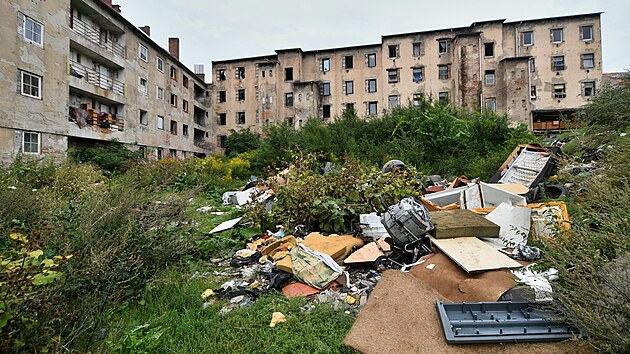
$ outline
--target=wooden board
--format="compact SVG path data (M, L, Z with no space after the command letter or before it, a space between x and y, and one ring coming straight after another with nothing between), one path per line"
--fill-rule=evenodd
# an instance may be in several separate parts
M499 238L500 226L475 213L472 210L460 209L458 210L435 211L431 213L432 218L432 222L435 227L431 232L432 236L439 239L445 238L464 237L478 237Z
M504 254L499 252L475 237L460 237L462 238L440 239L431 238L432 243L468 273L489 270L522 267L519 263Z

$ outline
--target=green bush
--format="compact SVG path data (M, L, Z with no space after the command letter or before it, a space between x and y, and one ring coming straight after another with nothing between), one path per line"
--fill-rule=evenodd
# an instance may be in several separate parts
M106 175L111 175L117 172L123 172L127 170L136 163L140 161L142 157L140 153L131 151L121 142L114 140L96 143L94 147L78 147L69 149L68 154L76 163L93 163L100 167Z
M585 108L576 115L578 121L589 125L598 130L622 130L628 128L630 121L630 74L626 74L618 85L604 85L597 93Z

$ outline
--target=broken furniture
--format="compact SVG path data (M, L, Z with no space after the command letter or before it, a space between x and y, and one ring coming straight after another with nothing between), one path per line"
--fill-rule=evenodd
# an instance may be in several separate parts
M520 144L512 152L494 176L490 178L489 182L494 183L518 183L524 185L530 189L535 187L545 178L550 174L554 166L554 162L548 149L536 144Z
M479 239L475 237L459 237L461 238L441 239L431 238L431 243L444 253L468 273L488 270L521 267L522 265L504 254L496 250Z

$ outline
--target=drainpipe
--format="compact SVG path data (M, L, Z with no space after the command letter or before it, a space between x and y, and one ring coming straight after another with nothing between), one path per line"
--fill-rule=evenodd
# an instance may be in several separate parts
M479 96L480 100L480 112L483 112L483 93L484 81L485 79L483 75L483 70L482 66L483 62L482 53L482 47L481 34L478 39L479 57L480 64L479 65L479 76L481 84L481 92Z

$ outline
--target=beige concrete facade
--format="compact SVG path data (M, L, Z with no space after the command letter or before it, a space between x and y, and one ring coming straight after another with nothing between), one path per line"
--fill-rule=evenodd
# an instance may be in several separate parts
M179 41L170 42L169 50L165 50L150 39L148 25L141 29L135 27L120 14L120 8L108 1L92 0L36 1L26 0L12 0L0 2L0 16L5 19L0 34L0 58L0 162L10 162L20 153L38 158L51 155L58 159L63 157L68 147L94 145L97 141L116 139L146 152L147 158L183 158L207 153L210 132L209 115L207 105L207 88L202 75L198 75L179 62Z
M220 61L213 61L212 108L216 119L212 121L216 144L219 148L230 130L248 129L259 133L265 124L287 121L297 128L310 117L319 116L327 121L339 115L351 104L361 116L379 114L400 104L418 104L420 97L430 97L447 101L452 105L477 110L485 109L507 114L514 124L525 123L533 131L562 128L557 118L584 105L600 85L602 76L600 13L513 22L502 20L479 22L466 27L383 36L378 44L311 51L303 51L299 48L279 50L273 55ZM245 76L239 75L238 70L244 70Z

